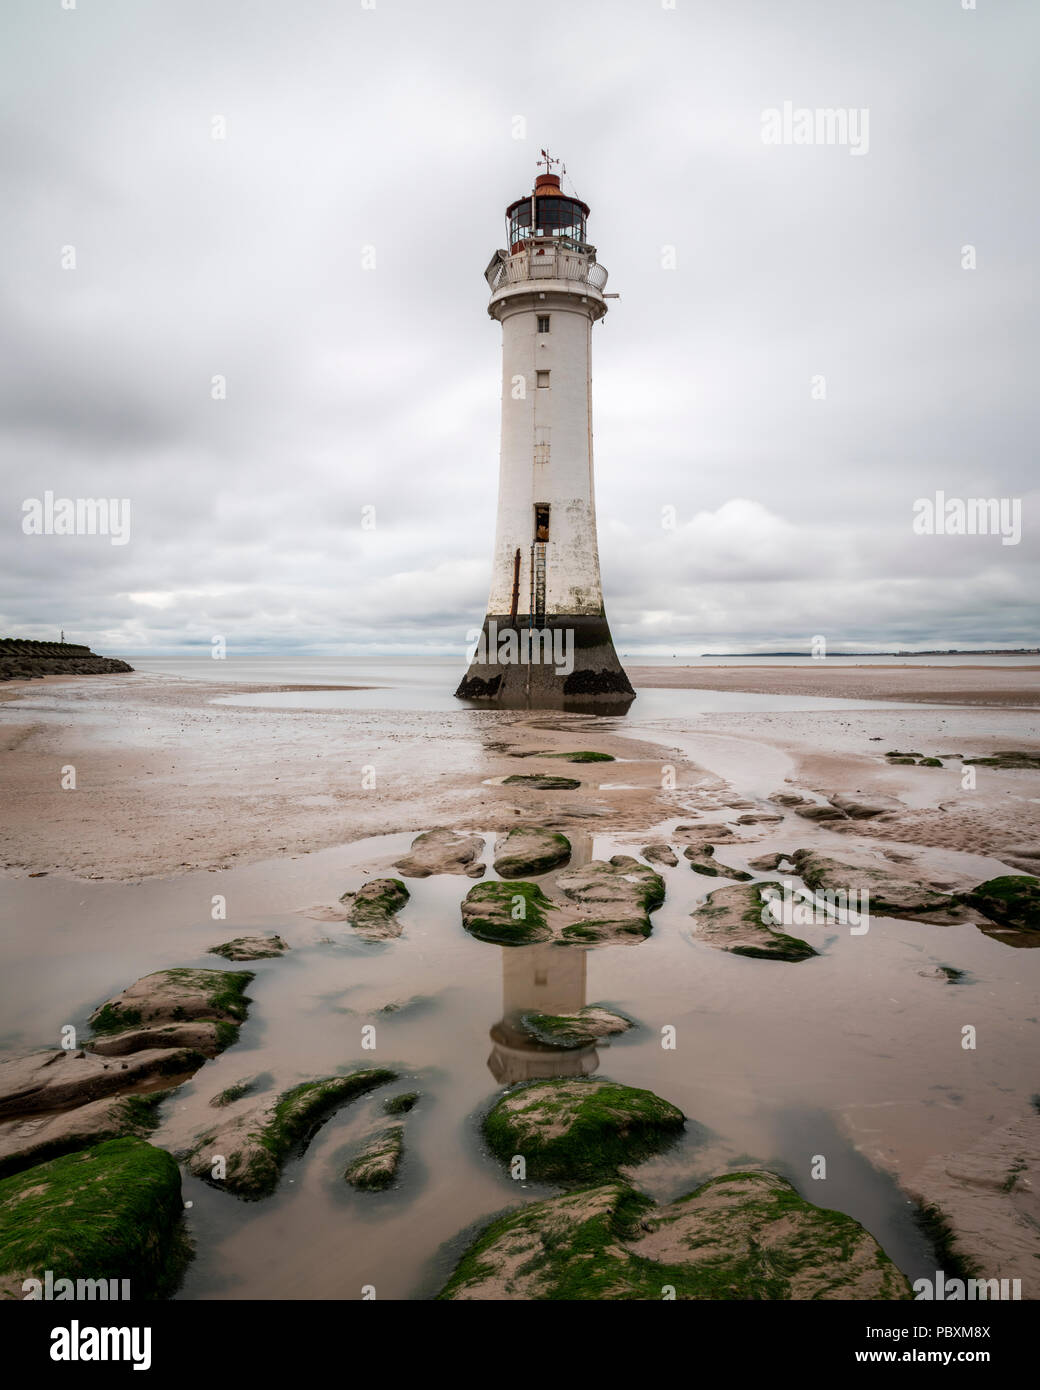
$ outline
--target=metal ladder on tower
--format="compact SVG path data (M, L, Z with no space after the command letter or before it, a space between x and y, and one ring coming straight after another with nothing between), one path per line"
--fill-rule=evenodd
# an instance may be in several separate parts
M540 627L544 626L546 599L546 546L544 542L533 542L532 549L531 588L532 592L531 614L533 624Z

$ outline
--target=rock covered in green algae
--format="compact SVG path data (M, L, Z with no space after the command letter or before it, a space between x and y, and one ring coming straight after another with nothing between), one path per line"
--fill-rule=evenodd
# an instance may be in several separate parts
M158 1126L158 1104L170 1094L172 1087L139 1095L109 1096L82 1104L73 1109L60 1109L46 1113L0 1122L0 1178L66 1154L121 1137L146 1137Z
M221 1021L236 1027L247 1015L249 999L244 990L254 977L252 972L181 968L158 971L142 978L100 1006L89 1018L95 1034L110 1034L138 1028L197 1020Z
M706 845L701 849L691 846L684 850L684 856L689 860L693 871L711 877L723 876L740 881L750 881L753 875L744 871L733 869L714 859L714 846Z
M384 1112L389 1115L394 1115L411 1112L421 1097L421 1092L413 1091L399 1094L388 1098L384 1101L383 1108Z
M504 778L504 785L520 786L540 790L573 790L579 788L581 784L579 780L562 776L546 774L515 774Z
M248 961L275 958L279 957L289 949L287 943L277 934L264 935L259 933L239 937L211 948L209 952L232 961Z
M967 915L956 898L917 880L910 880L877 865L860 865L841 862L807 849L801 849L792 856L797 872L814 892L868 893L870 914L880 916L905 917L942 924L967 920Z
M963 763L986 766L999 769L1040 769L1040 753L1011 750L996 753L989 756L968 757L963 759ZM958 755L948 754L948 758Z
M474 885L461 904L463 924L466 930L481 940L504 945L521 945L550 940L554 934L547 923L547 914L558 910L535 883L515 881L507 883L493 881Z
M589 750L581 750L572 752L553 753L546 755L574 763L591 763L612 761L616 760L613 755Z
M567 862L571 853L571 843L562 833L539 827L519 827L509 831L496 847L494 870L501 878L516 879L528 875L543 874Z
M484 1132L490 1148L503 1162L521 1154L530 1177L587 1180L615 1172L620 1165L634 1163L665 1147L682 1129L686 1120L681 1111L652 1092L601 1079L569 1078L534 1082L506 1093L484 1119Z
M423 878L439 874L459 874L471 877L481 877L485 870L484 863L478 862L483 846L483 837L461 833L445 828L437 828L414 837L409 853L394 865L407 877Z
M187 1251L181 1225L183 1208L179 1167L168 1153L137 1138L116 1138L47 1162L0 1181L0 1298L24 1298L22 1280L52 1271L54 1279L129 1279L131 1298L145 1299L171 1292Z
M388 939L401 935L402 927L395 914L409 901L409 891L403 882L396 878L382 878L368 881L357 892L346 892L339 901L347 907L347 921L364 935L372 939Z
M634 1025L632 1020L601 1005L588 1005L576 1013L553 1015L532 1011L521 1014L520 1023L524 1030L536 1040L556 1048L575 1049L591 1045L604 1038L624 1033Z
M360 1151L348 1164L344 1174L345 1182L360 1190L383 1190L391 1185L398 1172L404 1149L404 1124L399 1123L383 1128L368 1139Z
M207 1060L202 1054L188 1049L151 1048L134 1054L127 1062L111 1060L81 1050L75 1053L59 1050L12 1056L0 1063L0 1120L19 1120L63 1110L137 1088L164 1076L177 1076L184 1080Z
M799 962L816 955L816 951L804 940L791 936L768 925L769 916L762 890L781 890L776 882L761 884L738 884L715 890L702 905L691 914L696 923L696 937L709 945L734 954L756 958Z
M968 906L976 909L998 924L1020 930L1040 931L1040 879L1029 875L1005 875L983 882L971 891L960 896Z
M678 860L671 846L664 842L654 842L645 846L641 852L644 858L651 862L661 863L671 867L677 866Z
M199 1137L189 1155L189 1168L198 1177L209 1180L244 1198L259 1198L275 1191L284 1163L293 1152L302 1152L325 1120L344 1103L398 1078L393 1070L382 1068L360 1070L344 1075L303 1083L282 1093L278 1098L238 1115ZM224 1160L223 1178L213 1170L218 1157Z
M554 883L564 901L550 899L536 883L517 881L483 883L472 889L462 904L463 926L479 939L499 944L518 945L553 940L560 944L590 945L639 941L651 933L650 913L665 899L664 880L648 866L629 856L617 855L608 862L598 861L561 870Z
M748 1172L714 1178L678 1201L659 1207L621 1181L590 1187L523 1207L490 1224L464 1254L439 1298L455 1300L661 1300L670 1285L679 1300L902 1300L911 1297L907 1280L859 1223L844 1214L810 1205L785 1180L769 1172Z
M563 894L583 910L583 919L575 926L593 931L592 939L606 939L614 935L648 936L652 928L649 914L661 906L665 898L664 879L647 865L630 856L614 855L609 862L597 861L563 870L557 877L556 885ZM575 938L581 931L572 929Z

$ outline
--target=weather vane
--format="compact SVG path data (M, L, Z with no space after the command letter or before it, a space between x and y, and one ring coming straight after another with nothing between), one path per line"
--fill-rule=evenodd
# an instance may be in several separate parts
M540 152L543 159L537 161L540 165L544 159L546 175L551 173L552 166L560 164L560 160L550 156L548 150L543 148Z

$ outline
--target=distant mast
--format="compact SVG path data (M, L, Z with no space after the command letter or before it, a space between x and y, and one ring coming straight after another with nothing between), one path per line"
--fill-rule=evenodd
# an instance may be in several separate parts
M532 192L514 201L506 210L508 250L497 250L484 274L492 291L487 313L502 324L502 393L499 498L490 595L480 643L456 696L515 707L563 707L569 704L628 705L635 693L617 657L605 613L600 576L594 494L591 393L591 330L608 310L603 291L608 278L586 236L588 205L562 191L555 160L543 149L544 172L537 174Z

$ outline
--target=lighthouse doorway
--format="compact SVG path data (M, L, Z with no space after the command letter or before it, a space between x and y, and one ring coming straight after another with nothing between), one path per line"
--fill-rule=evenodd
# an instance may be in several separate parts
M549 541L550 504L535 504L535 530L534 539L538 542Z

